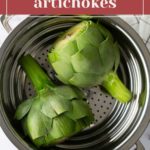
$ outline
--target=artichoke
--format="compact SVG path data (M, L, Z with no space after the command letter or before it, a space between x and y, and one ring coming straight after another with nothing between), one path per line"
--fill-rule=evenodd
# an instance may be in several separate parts
M69 137L77 133L90 125L94 118L94 117L87 103L86 103L84 94L78 89L72 86L64 86L66 85L57 86L52 82L45 72L41 69L39 64L29 55L22 57L20 61L21 65L32 82L36 90L36 96L30 99L26 100L18 106L15 115L15 119L22 121L22 126L25 134L30 137L30 138L36 146L41 147L52 145L63 141Z
M117 43L113 38L111 33L103 26L100 24L95 23L91 21L82 21L68 30L55 41L48 55L48 59L55 71L57 75L56 75L59 80L66 84L70 84L79 87L89 87L98 85L102 85L113 97L117 99L121 102L127 102L131 99L132 95L131 93L121 81L116 73L118 66L120 62L120 54L119 47Z

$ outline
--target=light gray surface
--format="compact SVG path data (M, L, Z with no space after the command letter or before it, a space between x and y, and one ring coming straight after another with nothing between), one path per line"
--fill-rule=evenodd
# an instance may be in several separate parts
M142 38L143 40L146 44L150 51L150 15L140 16L132 16L134 15L127 16L123 15L125 16L120 16L120 17L131 25L139 34ZM0 128L0 149L5 150L17 150L17 149L9 140ZM143 135L140 139L140 140L143 144L145 148L145 150L149 150L150 148L150 123L148 127L146 130ZM19 15L11 20L10 21L11 26L14 28L23 18L28 17L26 16ZM8 35L6 31L4 29L0 23L0 46Z

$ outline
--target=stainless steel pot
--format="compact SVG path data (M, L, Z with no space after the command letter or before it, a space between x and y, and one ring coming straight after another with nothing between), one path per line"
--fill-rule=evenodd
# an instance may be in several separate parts
M124 21L117 17L107 17L95 16L90 19L96 22L100 22L110 30L120 45L121 51L121 61L118 73L124 82L133 93L133 100L128 104L121 104L108 95L105 91L98 86L90 89L83 89L87 95L89 104L95 116L95 123L89 128L65 142L48 149L69 150L69 149L76 150L99 150L108 149L113 150L117 149L122 150L127 150L137 142L139 146L138 140L149 123L150 115L150 104L149 100L150 96L150 56L148 51L143 42L136 32L128 25ZM34 95L34 91L31 84L26 77L18 63L18 59L23 55L29 53L36 58L41 65L57 83L57 81L55 74L47 61L47 54L54 40L65 30L83 19L80 17L70 16L36 17L32 16L27 18L14 29L9 35L3 44L0 50L0 123L2 128L11 141L20 149L23 150L38 149L30 143L29 139L25 137L21 129L20 124L13 119L14 113L17 106L22 100ZM5 26L7 21L3 19ZM7 23L7 28L9 31L10 28Z

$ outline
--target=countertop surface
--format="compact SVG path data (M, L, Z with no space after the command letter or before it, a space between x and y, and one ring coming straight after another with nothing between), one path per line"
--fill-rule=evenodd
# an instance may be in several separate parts
M142 38L144 42L150 51L150 15L146 15L142 16L141 15L137 16L129 15L130 16L123 15L125 16L118 16L120 17L133 27L136 31ZM0 127L0 149L3 150L17 150L17 149L10 141L6 136ZM145 149L146 150L150 150L150 123L149 125L140 139L140 140L143 145ZM20 15L15 17L11 20L10 19L10 23L13 28L18 24L18 22L22 21L23 19L27 17L27 16ZM7 36L8 34L4 29L2 25L0 23L0 45L1 45ZM132 149L134 149L133 147Z

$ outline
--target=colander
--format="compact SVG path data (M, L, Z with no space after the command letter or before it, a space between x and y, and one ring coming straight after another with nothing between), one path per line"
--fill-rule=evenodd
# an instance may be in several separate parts
M118 71L119 76L126 85L133 93L133 97L130 103L126 104L121 104L110 96L105 90L98 86L86 89L82 89L85 93L87 97L87 101L90 106L95 117L94 123L88 128L63 143L47 148L49 150L120 150L128 150L136 143L149 123L150 115L150 100L149 102L150 94L150 55L142 40L134 30L122 20L117 17L92 16L91 20L102 23L107 28L111 31L120 46L121 52L121 62ZM22 101L24 99L34 96L34 90L31 83L28 79L18 63L19 58L23 55L30 54L35 57L42 67L43 67L56 83L60 83L55 77L55 73L47 60L47 55L53 43L63 31L84 19L88 19L78 16L41 16L43 17L30 16L18 25L9 35L3 44L0 50L0 123L2 128L10 140L21 150L32 150L37 149L24 134L19 123L14 120L14 113L17 107Z

